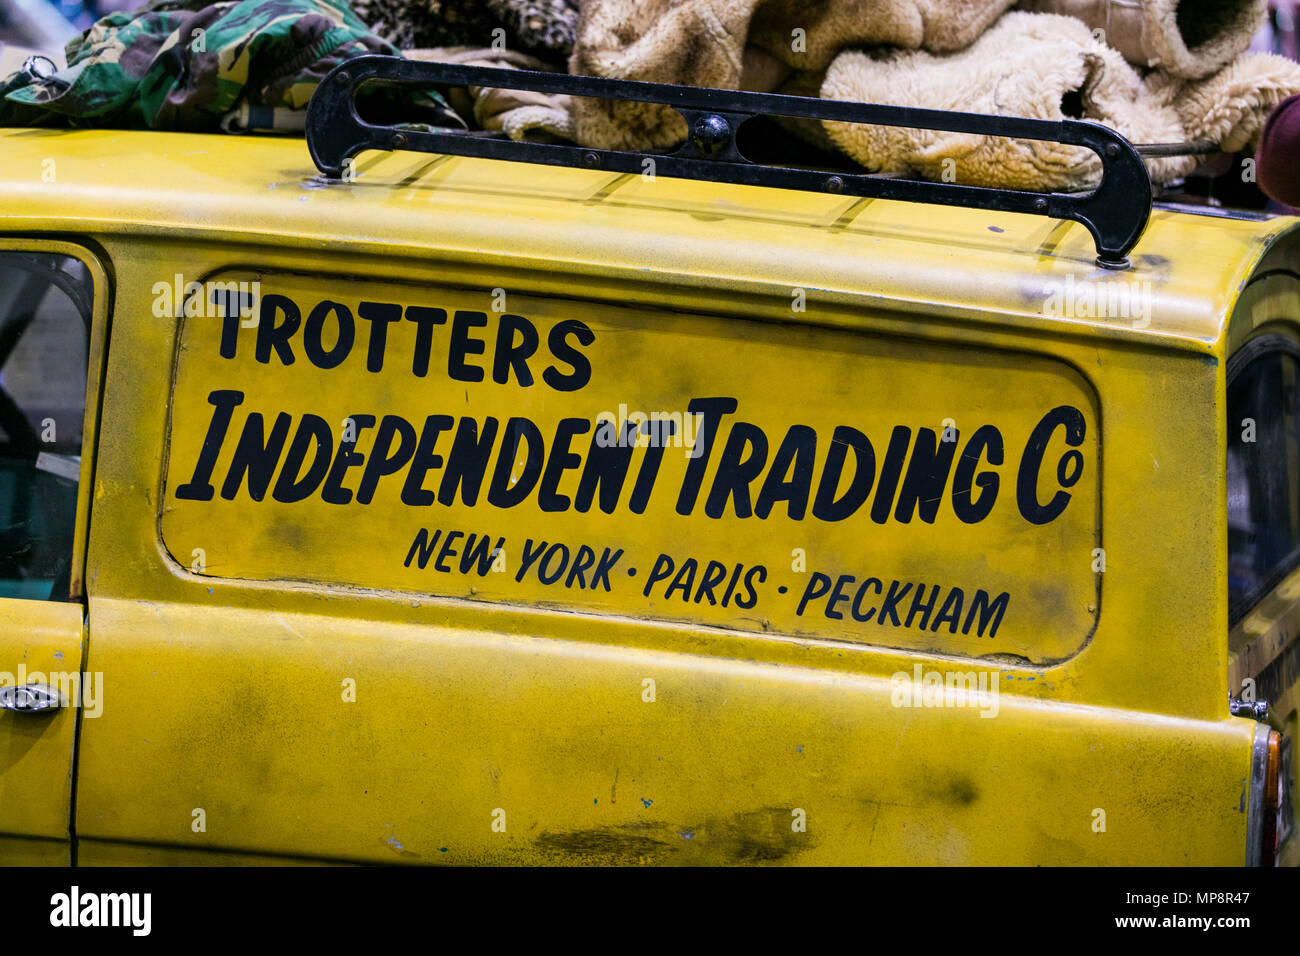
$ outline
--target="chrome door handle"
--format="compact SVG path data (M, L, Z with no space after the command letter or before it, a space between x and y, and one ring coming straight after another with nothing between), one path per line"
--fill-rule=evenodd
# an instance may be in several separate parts
M0 708L22 714L32 714L43 713L58 709L61 703L57 692L45 685L37 684L11 685L0 688Z

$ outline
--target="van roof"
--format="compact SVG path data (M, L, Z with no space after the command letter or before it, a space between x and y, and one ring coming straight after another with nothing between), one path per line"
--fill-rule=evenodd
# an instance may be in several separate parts
M351 183L326 183L319 177L302 138L92 130L0 129L0 229L11 232L55 230L88 235L152 232L263 242L311 249L347 247L363 252L415 257L435 248L556 270L715 289L789 297L801 287L820 296L965 322L1017 323L1057 332L1136 339L1220 354L1230 307L1264 254L1283 234L1300 241L1294 216L1235 218L1156 209L1125 273L1097 269L1092 238L1080 224L1020 214L477 159L409 153L362 153ZM1045 303L1067 283L1096 278L1098 283L1140 285L1151 294L1150 322L1138 329L1130 319L1046 315Z

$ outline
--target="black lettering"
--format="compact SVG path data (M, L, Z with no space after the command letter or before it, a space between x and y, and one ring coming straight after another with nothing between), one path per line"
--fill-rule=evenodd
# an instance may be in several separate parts
M644 513L653 490L666 448L665 444L652 444L645 446L645 451L629 503L629 509L636 514ZM635 428L635 423L628 422L629 429L619 440L626 438L629 442ZM649 421L641 425L642 432L648 433Z
M351 311L341 303L324 300L316 305L309 315L304 328L303 345L305 353L314 366L323 370L333 369L342 363L350 352L355 340L355 324ZM323 344L323 333L326 316L332 313L335 317L338 328L334 346L327 351Z
M443 457L435 453L437 441L441 434L452 426L454 419L448 415L433 415L427 417L403 485L401 501L408 506L428 506L434 504L435 496L433 492L423 487L424 478L428 472L443 465Z
M532 543L533 543L531 538L525 542L521 564L520 568L516 575L516 581L521 582L525 574L529 568L543 553L547 546L547 541L542 541L535 550L530 550Z
M961 632L966 635L978 614L979 620L977 636L982 637L991 620L988 637L995 637L1003 615L1009 602L1009 593L1003 591L990 605L988 592L981 589L976 592Z
M693 398L688 405L688 413L703 415L703 420L697 433L693 451L695 455L688 464L676 506L677 513L685 516L692 514L706 470L717 432L723 416L734 413L739 405L736 399L727 397ZM662 446L658 446L660 459L662 456ZM642 481L638 478L638 491ZM657 473L658 463L657 458L655 466Z
M461 417L452 448L448 455L438 497L439 502L445 506L454 505L459 487L462 502L468 506L476 505L480 488L487 469L498 425L497 418L486 417L480 436L477 421L469 417Z
M503 314L500 318L493 362L493 381L499 384L507 384L512 370L521 387L530 387L533 383L533 377L526 361L537 351L539 344L539 335L533 324L525 318L517 315ZM515 342L516 331L522 336L519 342Z
M696 591L693 603L698 603L706 596L710 605L716 605L717 601L714 595L714 588L727 579L727 566L715 560L711 560L706 567L704 574Z
M640 431L648 437L649 445L666 447L670 444L670 440L677 432L677 422L668 417L659 417L667 413L653 412L648 419L641 424Z
M878 579L873 577L865 580L858 590L851 606L851 614L854 620L861 623L868 623L876 613L877 608L873 606L864 615L859 608L869 587L874 585L874 590L877 595L882 594L882 582Z
M609 574L625 551L620 549L612 553L610 548L605 548L593 572L591 582L591 590L596 589L597 585L602 585L607 592L611 591Z
M880 478L871 510L871 518L875 523L884 524L888 519L909 443L911 432L909 428L899 425L893 429L880 474Z
M625 422L625 435L630 438L626 443L621 435L614 444L608 441L608 430L603 433L607 440L602 442L602 428L608 424L610 429L617 427L611 421L599 425L591 443L573 502L574 510L583 513L588 512L598 489L600 494L599 508L603 512L610 515L616 510L635 447L630 439L635 429L634 423ZM642 513L644 507L634 513Z
M462 574L467 574L471 569L476 570L479 577L484 577L490 571L494 557L504 546L505 538L498 538L495 550L491 546L491 541L489 535L478 535L470 534L467 539L467 545L461 556L459 567Z
M810 576L796 610L797 617L802 615L807 604L812 599L823 597L829 591L832 583L830 577L820 572L813 572Z
M412 371L417 378L426 376L430 366L434 326L445 324L447 316L445 309L417 306L407 306L404 313L405 319L416 323L417 329L413 352Z
M910 628L914 617L921 612L920 629L924 630L926 627L938 596L940 589L936 584L930 588L928 602L922 604L921 599L926 590L926 584L917 584L917 589L913 595L913 600L905 621L905 626Z
M567 510L570 504L570 497L557 494L557 488L565 471L579 466L582 462L581 456L570 450L570 443L573 437L590 429L592 423L586 418L564 418L559 421L550 454L538 492L538 505L544 512L561 512Z
M212 499L214 492L210 479L232 418L234 408L244 401L244 392L235 390L213 390L208 397L208 402L215 408L191 478L176 488L175 495L176 499L207 501Z
M1065 426L1067 444L1074 448L1081 445L1085 437L1086 423L1082 414L1076 407L1065 405L1054 408L1043 417L1032 432L1019 468L1017 483L1017 499L1020 512L1025 519L1034 524L1044 524L1053 520L1063 512L1072 495L1062 490L1058 491L1046 505L1039 504L1037 497L1039 472L1048 443L1058 427ZM1074 482L1082 471L1081 462Z
M431 540L428 535L427 529L421 528L417 534L405 559L404 566L409 568L413 559L417 560L418 568L423 570L432 556L441 534L440 530L435 531Z
M898 616L897 609L898 605L911 589L913 585L909 583L899 591L900 582L895 580L891 582L887 593L879 611L877 622L883 626L887 616L891 618L894 626L902 626L902 622Z
M240 309L231 307L239 297L236 293L229 293L225 294L226 303L223 313L222 330L219 348L219 353L222 358L232 359L236 356L237 338L241 320ZM214 301L218 296L218 292L214 289L213 294Z
M840 521L854 514L869 496L875 478L875 458L873 448L868 438L859 430L842 425L835 428L812 510L814 517L824 521ZM834 497L839 485L848 449L854 450L855 461L853 477L843 496L838 499Z
M956 634L964 599L964 594L961 588L952 588L949 593L939 613L929 629L936 632L942 624L948 623L950 633Z
M747 571L743 579L746 593L746 597L737 596L735 602L737 607L744 609L753 608L757 602L757 594L753 579L757 575L758 582L762 583L766 578L767 574L765 567L761 565L757 565Z
M385 415L377 427L375 439L358 488L356 499L360 504L370 504L380 478L397 472L412 456L417 443L414 427L402 417L394 415ZM394 439L397 439L397 448L393 450Z
M548 335L548 346L554 358L571 366L573 372L563 373L554 365L548 366L542 373L543 381L556 391L567 392L579 390L590 382L591 372L590 361L583 353L568 343L567 338L572 335L584 347L593 344L595 335L588 326L578 320L564 320L553 326Z
M382 370L386 348L387 333L389 325L402 320L402 307L398 304L363 301L358 304L357 313L360 318L371 323L367 349L367 371L376 373Z
M691 588L698 565L694 558L688 558L680 566L672 582L664 594L664 600L669 599L675 590L681 590L683 602L689 601Z
M834 589L827 603L824 613L828 619L843 620L843 614L836 610L836 605L848 600L848 594L844 593L844 589L853 583L855 579L852 575L842 574L838 578Z
M743 563L737 563L731 575L728 585L721 602L722 607L728 607L730 599L734 593L744 567Z
M565 544L555 543L546 553L538 567L538 576L541 583L548 585L553 584L562 575L569 560L570 552ZM547 571L547 567L551 564L552 556L560 556L560 561L553 573Z
M728 499L732 499L735 513L738 518L748 518L752 512L748 485L762 472L767 456L768 442L762 429L747 422L739 421L733 424L719 462L705 507L705 514L712 519L722 518Z
M580 588L586 588L584 572L594 564L596 559L594 551L587 545L583 543L578 550L565 582L565 588L572 588L576 579Z
M537 426L528 419L515 417L508 421L503 432L502 443L488 494L488 502L498 508L510 508L524 501L537 482L542 470L544 452L542 436ZM528 448L527 457L523 464L523 470L514 484L509 484L521 440L526 441Z
M444 573L450 573L453 569L449 566L445 566L443 562L450 556L454 556L457 552L453 549L452 545L457 538L464 537L464 533L460 531L450 531L443 540L443 546L434 565L435 570Z
M759 519L766 519L776 501L788 501L787 514L791 519L801 520L805 517L811 486L816 454L816 432L812 427L794 424L787 432L776 454L755 506L754 513ZM792 472L787 480L787 472Z
M301 325L301 314L296 304L284 295L271 293L261 296L259 319L255 347L255 359L262 364L269 364L271 351L273 347L284 366L293 365L295 359L289 340ZM284 312L285 321L277 326L275 319L278 311Z
M328 423L317 415L305 414L301 419L287 453L272 495L275 502L292 503L303 500L312 494L324 478L331 462L333 435ZM306 474L299 475L310 444L314 458Z
M458 310L453 314L448 359L448 374L451 379L466 382L476 382L483 381L485 374L482 368L466 364L465 359L467 355L476 355L485 353L486 345L484 340L471 338L470 329L487 327L487 314L482 312L463 310Z
M968 524L980 522L989 515L996 500L1000 479L996 472L988 471L977 476L975 472L982 453L987 452L987 459L991 465L1001 465L1003 461L1003 439L998 429L992 425L983 425L975 432L960 456L955 473L952 496L954 512L961 521ZM979 487L981 492L977 499L972 500L972 487Z
M649 596L654 585L671 574L674 568L674 562L667 554L661 553L656 559L643 590L643 596Z
M916 441L902 486L898 495L895 519L902 523L910 523L914 510L925 523L933 524L942 501L952 463L958 444L957 440L941 442L933 429L923 428L918 430Z
M280 458L292 420L289 414L281 412L277 416L270 433L264 440L263 416L259 413L251 413L246 420L239 440L236 446L221 494L224 499L233 501L247 473L249 496L255 501L262 501Z
M342 505L351 502L354 493L349 489L344 489L341 484L348 470L363 463L366 455L355 451L361 432L375 424L375 416L367 414L354 414L349 417L354 427L357 440L350 442L340 440L335 457L321 490L321 499L327 503Z

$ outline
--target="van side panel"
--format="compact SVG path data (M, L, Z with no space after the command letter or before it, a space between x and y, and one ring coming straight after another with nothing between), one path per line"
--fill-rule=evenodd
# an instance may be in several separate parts
M117 268L120 307L114 315L88 565L91 669L105 673L104 716L83 726L77 833L96 840L360 861L422 862L1185 863L1238 865L1244 861L1252 723L1228 718L1221 702L1227 667L1208 622L1226 617L1221 555L1204 551L1223 515L1171 507L1171 500L1222 501L1222 431L1203 428L1206 412L1221 407L1212 356L1067 338L1048 349L1036 334L912 322L910 335L949 347L1002 349L1065 362L1095 395L1101 539L1074 543L1085 577L1102 576L1096 631L1076 654L1054 664L966 657L701 621L641 620L600 608L473 600L337 582L223 577L219 546L198 570L169 531L169 410L181 322L151 315L153 285L179 272L199 277L255 260L267 271L342 271L348 253L192 245L183 258L164 244L103 237ZM725 318L736 306L723 295L683 291L665 307ZM438 284L438 263L389 261L369 277ZM928 673L974 675L976 683L936 706L924 696ZM835 317L865 333L898 333L899 317L862 308ZM749 316L777 321L789 299ZM1096 547L1105 546L1106 571L1093 570ZM342 550L353 531L338 523Z

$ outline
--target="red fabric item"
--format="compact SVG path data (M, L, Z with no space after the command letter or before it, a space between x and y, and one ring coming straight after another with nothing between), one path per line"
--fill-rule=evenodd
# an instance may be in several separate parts
M1268 117L1262 133L1256 155L1257 182L1263 192L1276 201L1292 207L1300 207L1300 94L1283 99Z

